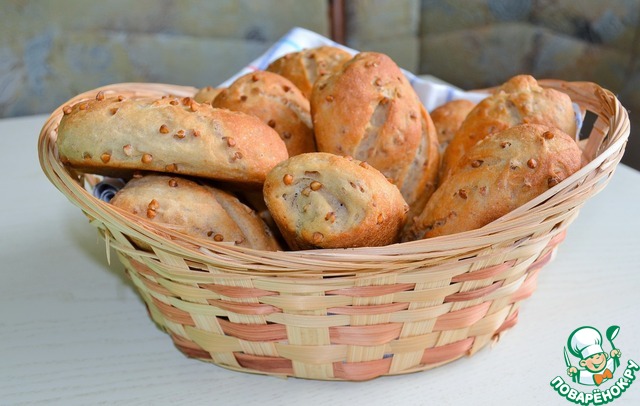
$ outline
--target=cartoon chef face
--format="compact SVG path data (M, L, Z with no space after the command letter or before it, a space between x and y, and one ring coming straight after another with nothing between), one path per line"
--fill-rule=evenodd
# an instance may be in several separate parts
M568 342L568 346L573 355L581 359L580 365L590 371L595 372L600 371L606 367L607 356L602 347L602 336L598 330L590 326L586 326L575 330L570 336Z
M607 360L607 355L604 351L600 353L597 353L587 357L587 358L581 360L579 364L584 368L592 372L600 372L606 368Z

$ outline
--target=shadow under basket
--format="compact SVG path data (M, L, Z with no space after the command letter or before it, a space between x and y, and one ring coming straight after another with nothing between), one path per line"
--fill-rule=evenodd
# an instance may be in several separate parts
M118 256L146 304L152 319L171 337L176 347L188 356L237 371L323 380L363 380L430 369L479 350L517 323L519 304L534 292L539 271L551 258L583 203L605 187L622 156L629 134L629 115L612 93L592 83L543 80L540 85L563 91L585 111L598 117L580 142L587 164L579 171L535 199L482 228L458 234L376 248L274 252L259 251L211 241L195 239L140 219L94 197L84 186L89 175L73 173L60 162L55 143L63 106L96 97L97 91L129 97L174 95L193 96L195 88L162 84L129 83L110 85L77 96L54 111L41 130L38 147L41 167L54 186L83 211ZM142 241L152 248L152 252L137 249L130 241Z

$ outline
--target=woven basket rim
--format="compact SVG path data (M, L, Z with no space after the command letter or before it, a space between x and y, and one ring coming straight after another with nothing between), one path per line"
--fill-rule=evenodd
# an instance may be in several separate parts
M481 228L455 234L377 247L291 251L263 251L193 238L138 218L92 196L79 182L80 177L73 177L58 160L55 144L56 129L65 106L95 97L98 92L113 93L126 93L132 97L171 95L191 98L197 91L196 87L157 83L128 82L106 85L77 95L55 109L46 121L39 136L38 149L41 168L52 183L73 203L91 217L102 216L98 220L126 230L128 235L136 235L156 248L201 261L224 262L232 268L236 266L239 272L251 267L253 272L293 269L310 265L317 271L323 267L329 267L333 271L361 270L371 267L371 271L383 271L386 265L399 261L439 258L449 256L472 255L501 242L504 233L528 235L535 234L535 224L528 228L525 219L556 205L580 206L587 199L603 189L621 158L629 135L629 115L613 93L592 82L569 82L551 79L538 80L541 85L565 92L584 109L596 114L598 119L583 148L588 162L577 172L546 192L506 215Z

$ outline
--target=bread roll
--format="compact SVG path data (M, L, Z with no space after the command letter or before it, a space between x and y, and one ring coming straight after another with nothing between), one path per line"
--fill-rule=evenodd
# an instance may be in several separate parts
M210 104L217 95L225 89L223 88L218 88L210 86L206 86L198 90L198 91L193 97L194 100L199 103L205 103Z
M190 236L207 240L231 243L235 245L262 250L278 250L280 247L269 229L253 210L243 204L234 196L221 190L179 177L162 175L149 175L139 178L133 178L111 199L110 203L149 221L160 224Z
M433 123L414 90L397 65L385 54L364 52L357 55L343 66L341 71L321 78L316 84L311 100L311 109L318 150L340 155L349 155L359 160L365 161L380 171L396 185L411 208L420 211L435 186L439 162L439 154L437 138Z
M466 117L476 104L469 100L459 99L450 101L439 106L430 112L437 134L440 152L443 153L456 132L460 127Z
M512 78L498 88L494 94L481 101L467 116L461 126L452 139L444 154L440 176L441 182L449 176L451 170L470 147L488 135L522 123L549 125L557 128L570 135L574 135L576 131L575 115L569 96L557 90L542 88L532 76L526 75L519 75Z
M290 157L302 153L316 151L313 129L311 119L309 102L292 82L277 74L265 71L257 71L240 77L226 89L222 90L211 103L214 108L222 108L242 112L256 116L276 131L283 140L287 148Z
M288 157L285 144L274 130L255 117L243 113L213 108L209 105L196 103L191 98L134 99L106 98L100 92L95 100L85 101L66 108L58 129L57 146L61 161L80 171L113 176L121 176L134 170L155 171L184 174L220 180L261 184L272 167Z
M404 241L451 234L479 228L497 219L546 191L580 169L581 165L581 151L573 138L556 128L541 125L523 124L486 137L478 143L472 146L432 196L421 215L415 219L408 234L403 236Z
M292 249L339 248L387 245L396 241L403 226L408 208L396 186L388 182L384 175L366 163L346 157L325 153L309 153L292 157L276 166L268 175L264 185L264 194L265 202L284 238Z
M320 46L322 47L311 48L296 52L286 54L271 63L266 70L280 75L291 81L302 93L306 98L310 98L313 86L317 79L322 76L327 74L331 74L340 69L345 62L353 57L350 53L340 48L331 46Z

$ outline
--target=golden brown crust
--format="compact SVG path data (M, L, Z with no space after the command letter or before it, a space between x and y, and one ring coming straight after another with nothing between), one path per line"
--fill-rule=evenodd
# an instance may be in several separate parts
M351 54L344 50L333 46L321 46L287 54L275 60L268 66L266 70L280 75L291 81L302 93L307 99L311 97L312 88L319 77L336 72L347 61L352 58Z
M497 89L495 93L483 100L469 113L449 144L443 156L442 167L440 181L446 179L452 169L470 147L488 135L522 123L539 124L555 127L566 133L571 135L575 134L576 128L575 116L570 98L565 94L553 89L547 89L540 87L535 79L528 75L519 75L510 79Z
M142 218L194 237L217 242L225 242L240 246L262 250L278 250L280 247L269 229L253 210L243 204L234 196L218 189L176 176L148 175L143 177L132 179L111 199L110 203Z
M396 186L388 182L380 172L366 163L350 158L320 152L299 155L288 159L278 165L270 172L264 185L264 196L267 206L287 243L292 249L339 248L387 245L397 241L399 232L405 221L407 206Z
M446 148L456 132L460 127L466 117L476 104L469 100L460 99L450 101L439 106L430 112L437 134L441 154Z
M218 88L210 86L206 86L198 90L198 91L193 97L194 100L199 103L203 103L210 104L217 95L225 89L223 88Z
M449 176L434 193L420 216L414 220L408 233L403 236L404 241L412 240L456 233L479 228L504 215L539 195L580 169L581 165L581 152L574 139L556 128L540 125L524 124L515 126L487 137L470 148L467 153L458 163Z
M439 163L439 154L436 132L432 121L418 97L398 66L387 55L364 51L345 64L340 72L320 79L316 84L311 100L311 109L318 150L341 155L350 155L357 159L366 161L396 184L413 211L429 196L435 186Z
M94 100L77 103L62 118L58 131L57 145L61 160L80 171L109 175L118 175L137 170L176 173L215 179L259 184L263 182L268 171L288 156L284 143L276 132L255 117L243 113L213 108L209 105L198 103L189 98L138 99L98 98Z
M242 76L220 93L211 103L214 108L223 108L235 111L239 111L256 116L276 131L285 142L289 155L292 156L307 152L312 152L316 151L313 129L311 119L309 102L292 82L277 74L265 71L257 71Z

